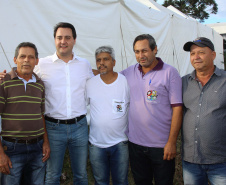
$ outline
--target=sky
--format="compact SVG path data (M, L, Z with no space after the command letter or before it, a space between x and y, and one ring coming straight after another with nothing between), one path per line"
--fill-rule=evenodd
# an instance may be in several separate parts
M210 17L206 20L205 21L203 24L209 24L221 22L225 22L226 24L226 0L215 0L218 5L218 13L216 14L210 14ZM163 4L164 0L157 0L157 3L162 4Z

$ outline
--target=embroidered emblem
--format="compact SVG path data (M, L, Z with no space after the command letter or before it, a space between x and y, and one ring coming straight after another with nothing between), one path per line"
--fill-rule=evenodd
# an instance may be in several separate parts
M147 93L147 100L152 101L156 100L158 95L157 96L157 91L153 90L149 90Z
M117 112L122 112L122 106L121 105L117 105L116 108L117 108Z

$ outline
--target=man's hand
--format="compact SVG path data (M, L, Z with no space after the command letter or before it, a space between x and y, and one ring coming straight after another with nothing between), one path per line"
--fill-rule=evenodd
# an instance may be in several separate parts
M164 148L164 155L163 160L171 160L175 158L176 156L176 144L172 144L168 142L167 142Z
M177 107L172 107L173 113L172 117L171 126L168 142L166 144L164 148L164 153L163 160L171 160L175 158L176 156L176 148L177 138L181 127L182 119L182 106L175 106Z
M100 74L98 70L94 69L92 69L92 71L95 76L99 74ZM1 73L0 72L0 74L1 74Z
M43 146L43 156L42 161L44 162L49 158L50 154L50 146L48 140L46 142L44 139Z
M6 75L6 70L2 71L4 72L0 72L0 80L4 80L3 79Z
M10 174L10 169L8 168L12 168L12 163L9 157L3 152L1 152L0 155L0 172L7 175Z

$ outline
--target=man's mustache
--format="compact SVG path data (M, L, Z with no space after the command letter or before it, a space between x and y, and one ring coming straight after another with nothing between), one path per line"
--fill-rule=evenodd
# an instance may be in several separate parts
M102 65L98 67L98 69L103 68L101 67L107 68L107 66L103 65Z

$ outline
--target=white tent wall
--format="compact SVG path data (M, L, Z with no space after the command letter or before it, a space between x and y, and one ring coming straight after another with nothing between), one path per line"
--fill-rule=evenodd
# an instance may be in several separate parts
M189 59L189 53L188 53L183 50L183 46L186 41L187 43L187 38L191 37L190 38L190 40L193 40L197 34L196 24L195 20L187 16L172 6L166 8L160 5L159 4L159 9L163 12L167 13L170 18L170 22L169 20L171 30L170 32L171 34L167 36L171 39L170 44L166 45L166 47L170 47L171 48L171 52L166 54L164 61L165 62L172 65L177 68L181 76L182 76L192 71L192 67L187 59ZM162 57L162 53L158 55ZM163 53L163 57L164 55L164 51L162 51Z
M219 34L213 29L196 21L196 20L191 17L189 17L184 14L178 10L171 6L166 8L169 9L181 16L186 18L188 20L179 19L178 18L177 23L175 23L173 27L175 30L174 32L176 32L180 34L183 34L183 38L177 39L175 39L176 43L180 43L180 39L184 39L183 40L183 45L176 49L178 52L180 48L182 48L185 42L193 40L198 37L206 37L210 39L213 43L215 47L216 54L216 58L214 62L216 66L223 69L224 68L224 64L223 57L224 59L223 52L223 39L221 35ZM180 74L186 74L193 70L193 67L189 64L190 62L190 58L189 53L182 50L181 53L183 63L178 63L181 64L183 68L177 68L180 72ZM180 26L184 26L180 32L178 28L178 27L182 27ZM176 18L174 15L174 20L175 22ZM182 20L185 24L181 23ZM180 57L180 53L178 57L179 59ZM184 53L188 53L186 54L184 56Z
M172 34L171 38L173 39L174 46L173 44L174 50L174 66L177 67L178 70L181 75L182 76L192 71L194 69L193 68L190 63L190 54L189 52L185 52L183 49L184 44L188 41L195 40L193 39L197 37L197 25L195 21L183 18L183 19L179 17L175 16L172 16L173 22L172 20L173 28Z
M223 37L214 30L212 29L213 36L214 40L213 40L216 52L216 58L214 62L218 67L223 69L224 67L224 58L223 43Z
M213 43L215 48L216 54L216 58L214 62L216 66L217 65L220 68L224 68L223 59L223 37L214 30L211 28L207 26L202 24L198 24L198 36L203 36L209 38Z
M147 33L151 34L156 40L158 47L158 54L165 62L165 59L167 63L171 61L170 58L171 57L170 53L172 53L171 48L167 46L170 44L170 30L171 32L170 23L170 17L165 13L160 11L153 8L149 8L149 7L136 1L125 1L122 4L123 7L121 13L121 23L123 39L125 51L125 55L127 59L128 66L136 63L136 61L133 50L133 42L135 37L140 34Z
M14 66L13 61L14 51L16 47L20 42L27 41L33 42L37 46L40 58L55 53L55 48L53 34L53 28L57 22L70 22L75 26L77 33L76 45L74 50L76 54L89 60L93 68L95 68L95 60L94 53L96 48L102 45L110 45L116 50L116 65L115 70L120 71L131 65L136 63L132 45L135 37L140 34L145 33L151 34L156 40L158 47L158 54L164 61L176 67L179 71L181 76L186 74L192 70L189 60L189 53L183 51L183 45L186 41L195 39L198 36L208 36L214 41L217 52L216 64L219 65L223 59L223 55L217 53L223 53L222 39L217 33L212 34L212 30L202 26L201 24L194 20L183 17L151 0L88 0L84 1L76 0L73 1L69 0L22 0L18 1L14 0L0 0L0 22L1 26L0 33L0 41L11 64ZM0 72L4 69L10 70L5 55L0 47Z
M87 58L91 63L92 67L95 68L94 56L94 52L96 48L102 45L111 45L115 48L117 61L121 60L121 51L122 41L120 27L120 2L115 0L107 1L68 1L56 1L46 0L34 1L36 0L27 1L23 0L19 1L12 0L6 1L0 0L0 9L1 27L4 28L0 30L1 35L3 36L0 41L3 45L7 55L12 65L13 65L13 59L15 47L22 41L29 41L35 43L40 54L39 57L43 57L51 54L55 51L53 35L53 26L60 21L70 22L75 26L78 36L76 42L75 51L79 56ZM10 70L10 66L6 63L6 59L0 49L0 60L1 58L0 72L4 69ZM116 70L122 70L122 65L118 61L116 64Z
M3 37L1 41L5 47L6 52L11 62L13 59L14 51L19 42L28 41L35 43L40 54L39 57L43 57L54 53L55 51L53 32L53 28L57 22L70 22L75 26L77 33L76 45L74 50L76 54L89 60L93 68L95 68L94 53L96 48L102 45L111 45L115 48L117 57L121 54L121 40L122 42L120 31L120 18L119 3L116 1L69 1L71 0L63 1L40 0L38 1L33 0L29 1L22 0L18 1L11 0L7 1L1 1L0 12L0 17L10 17L1 24L6 29L1 29L0 32ZM120 63L116 64L120 66Z

